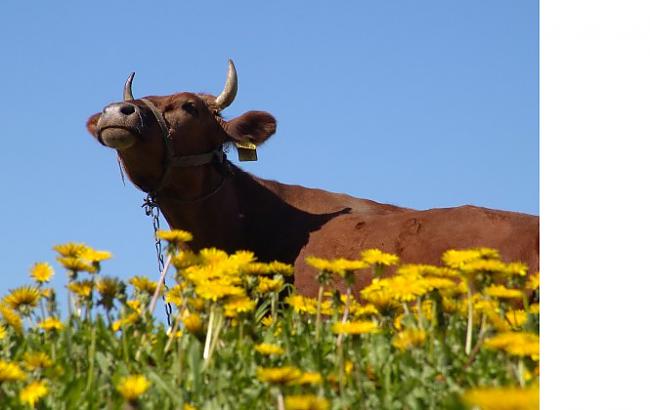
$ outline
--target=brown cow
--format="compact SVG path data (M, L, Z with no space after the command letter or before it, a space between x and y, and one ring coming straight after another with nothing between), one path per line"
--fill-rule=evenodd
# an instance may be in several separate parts
M449 248L490 247L499 249L505 261L525 261L535 272L539 266L539 217L530 215L468 206L418 211L335 193L261 179L246 173L226 159L223 148L228 144L244 143L262 144L276 131L276 120L267 112L251 111L227 121L219 114L234 100L237 88L236 70L230 60L226 86L219 96L189 93L134 99L131 92L132 73L124 87L124 101L111 104L88 120L87 129L101 144L115 149L130 180L141 189L154 197L170 227L189 231L195 236L189 247L195 250L206 247L216 247L230 252L241 249L251 250L263 261L278 260L296 265L295 284L299 292L313 296L317 288L313 270L303 262L306 255L357 258L361 249L376 248L399 255L404 262L439 263L441 254ZM369 282L369 273L358 278L357 290Z

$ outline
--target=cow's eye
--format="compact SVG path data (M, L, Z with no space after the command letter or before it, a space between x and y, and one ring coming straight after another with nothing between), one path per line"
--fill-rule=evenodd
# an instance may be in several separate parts
M194 116L198 116L198 111L194 103L192 102L186 102L182 105L182 109L190 114Z

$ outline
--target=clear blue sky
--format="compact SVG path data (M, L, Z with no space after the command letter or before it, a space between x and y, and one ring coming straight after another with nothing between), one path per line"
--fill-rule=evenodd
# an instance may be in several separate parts
M28 268L36 261L48 261L56 266L55 286L62 288L66 273L56 265L52 245L77 240L114 253L114 259L105 263L104 272L125 278L137 274L153 275L156 268L150 221L139 208L144 195L129 183L122 185L114 152L97 144L85 129L86 119L108 103L120 99L122 86L129 72L136 71L135 96L164 95L179 91L219 92L224 84L227 58L233 58L239 73L239 96L224 115L233 117L251 109L266 110L278 119L278 132L259 152L259 162L240 165L258 176L420 209L468 204L539 214L538 2L525 0L369 1L227 1L63 1L39 3L7 0L0 5L0 116L3 147L0 151L0 208L4 233L0 237L0 294L27 281Z

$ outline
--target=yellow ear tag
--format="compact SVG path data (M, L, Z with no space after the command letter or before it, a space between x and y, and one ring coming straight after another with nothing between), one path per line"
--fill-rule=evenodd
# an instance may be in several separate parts
M237 149L239 161L257 161L256 145L250 142L236 142L235 145Z

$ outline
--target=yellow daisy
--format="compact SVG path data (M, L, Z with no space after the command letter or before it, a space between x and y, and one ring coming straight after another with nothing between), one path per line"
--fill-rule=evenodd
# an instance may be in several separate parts
M62 322L60 321L55 317L49 317L41 321L37 326L46 331L63 330L64 326Z
M3 382L25 380L26 376L24 372L20 368L18 365L12 362L8 362L0 359L0 384Z
M129 283L133 285L138 291L152 295L155 293L157 287L157 283L143 276L136 276L129 279Z
M271 279L264 277L260 277L258 285L256 289L258 293L263 294L274 292L278 292L281 288L284 282L281 278L275 279Z
M299 369L292 366L284 366L286 367L272 368L257 368L257 378L264 382L276 384L286 384L292 382L296 380L301 376L301 372Z
M36 282L40 283L44 283L49 282L51 278L54 274L54 270L52 266L46 262L39 262L34 264L30 271L30 275Z
M26 352L23 357L23 363L26 369L33 371L40 369L44 369L52 366L53 362L47 354L42 352Z
M4 303L15 310L19 310L23 308L30 310L36 307L41 296L41 292L37 287L31 286L23 286L11 291L9 295L5 296Z
M69 242L64 244L54 246L53 249L62 257L68 257L77 258L83 253L90 249L88 246L82 243Z
M69 283L67 287L72 292L82 298L88 298L91 296L94 285L94 281L90 280L81 280L79 281L74 281Z
M8 306L4 304L0 303L0 314L5 322L14 329L14 331L18 333L22 333L22 320L19 314L14 310Z
M36 381L31 383L21 390L19 394L19 398L21 403L28 405L33 408L38 401L48 394L48 389L44 381Z
M186 231L177 229L175 230L158 230L156 233L157 238L161 239L171 243L177 244L186 242L190 242L193 238L192 234Z
M425 331L418 329L408 329L400 332L396 334L392 341L392 345L398 349L404 351L413 347L422 346L426 338L426 334Z
M331 407L327 399L314 395L290 395L285 398L285 410L327 410Z
M371 321L352 321L350 322L338 322L332 325L332 331L337 334L346 334L357 335L370 333L374 333L378 332L378 327L376 323Z
M147 391L150 386L150 382L145 376L141 375L130 375L120 379L116 387L118 391L127 401L132 402L136 400L140 397Z
M228 301L225 305L224 313L225 317L236 317L241 314L251 312L256 306L255 302L246 296L241 296L232 299Z
M368 249L361 252L361 257L362 261L368 264L373 265L393 266L399 263L399 257L396 255L384 252L378 249Z
M263 355L269 356L274 355L280 355L284 353L284 349L280 346L268 343L262 343L255 346L255 350L259 353Z

